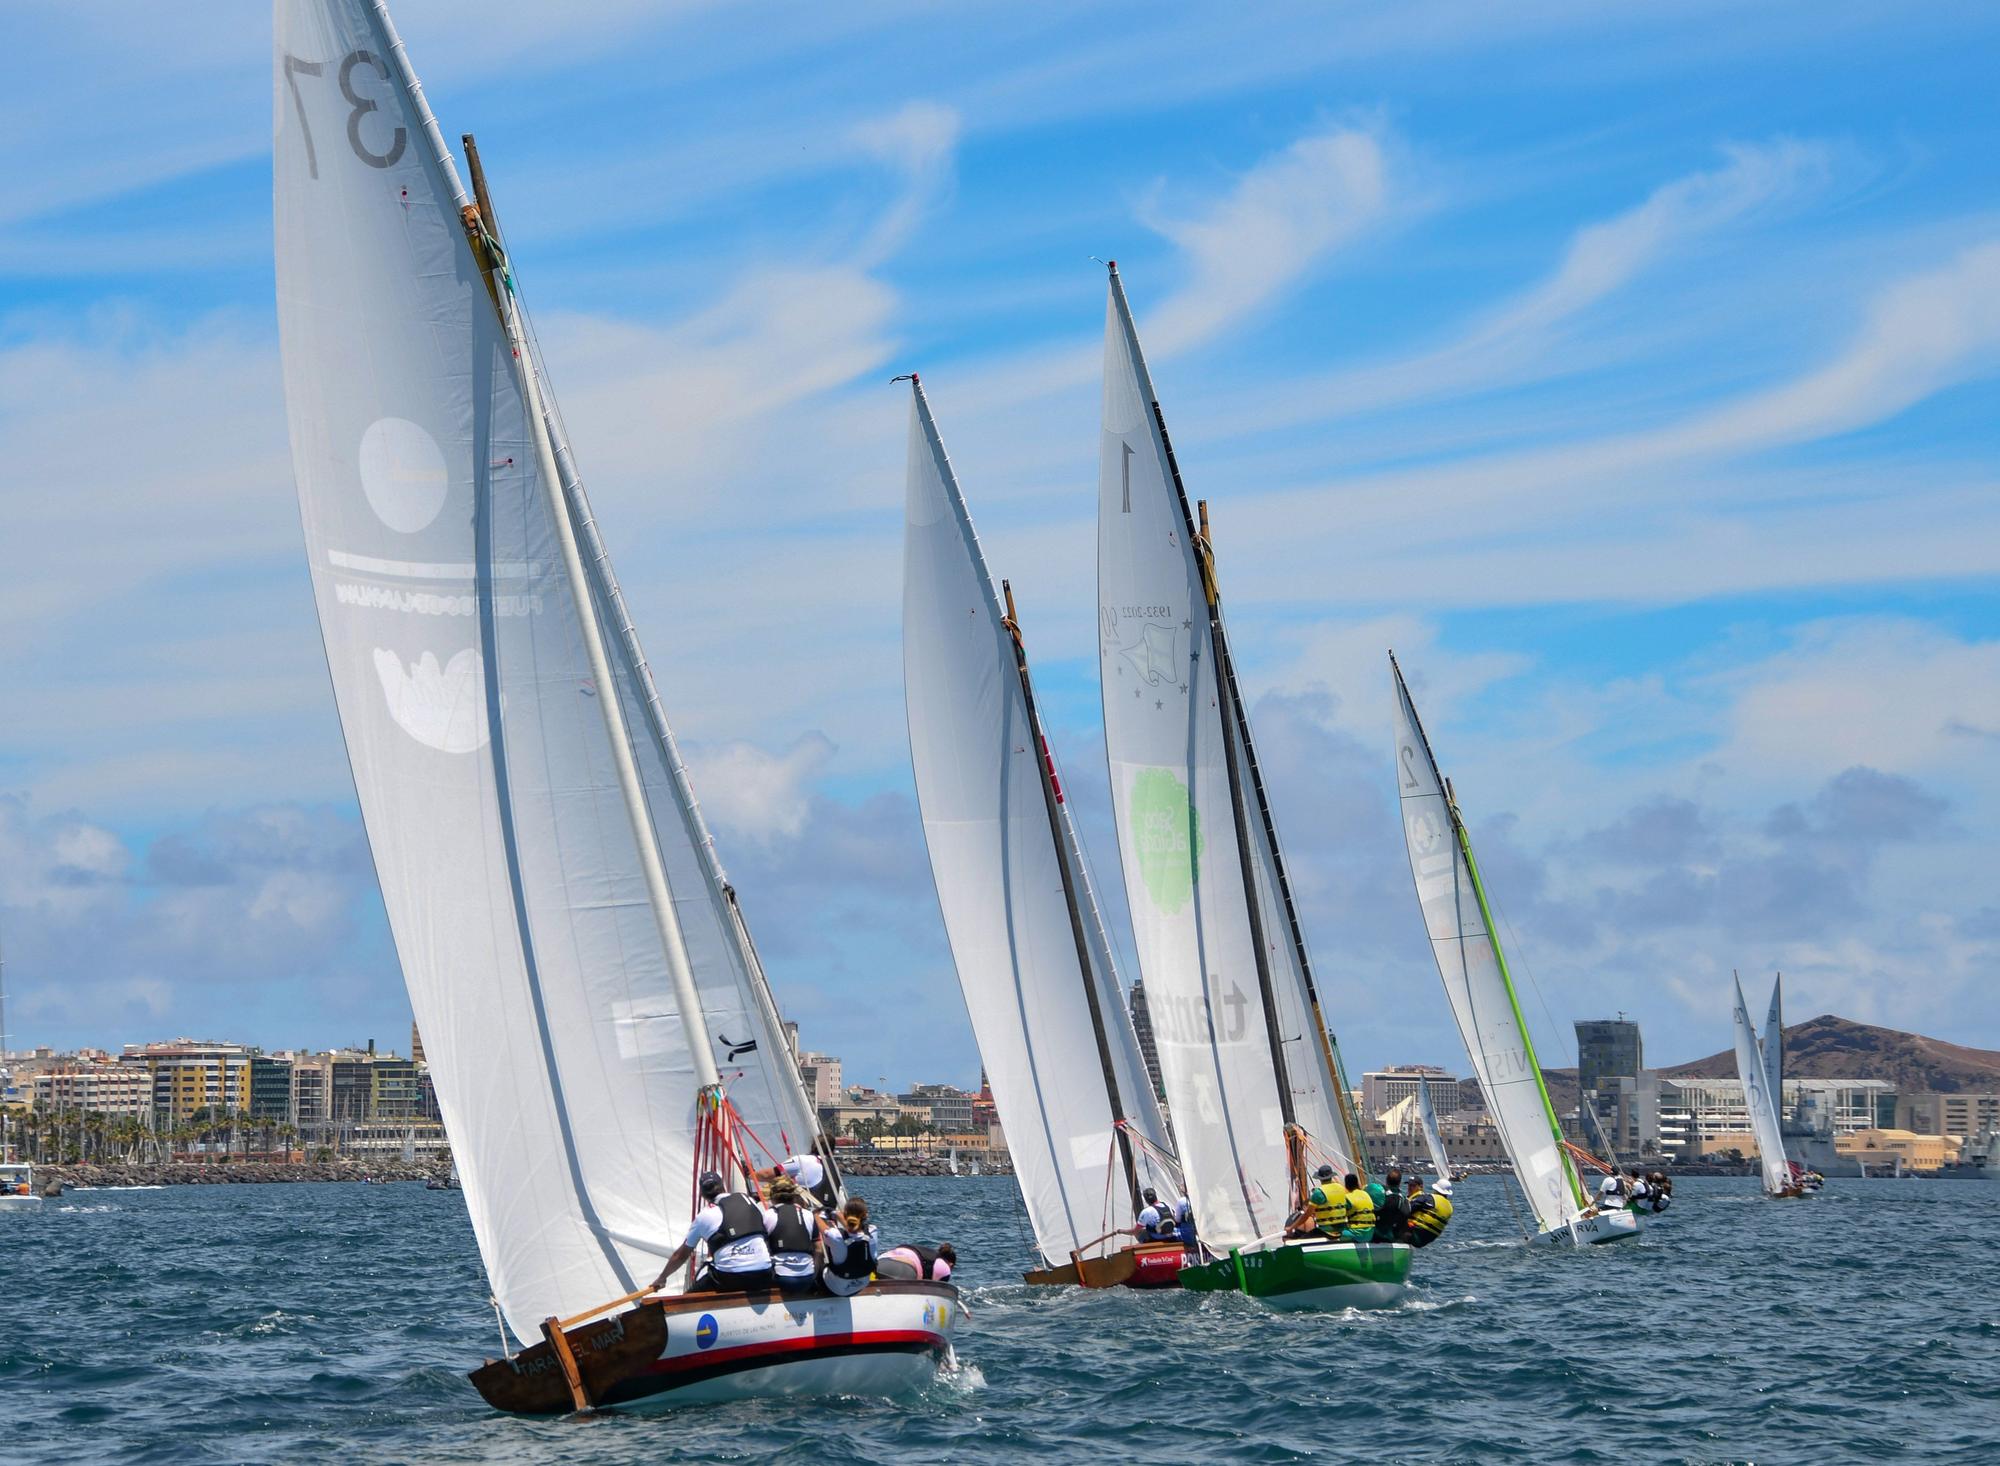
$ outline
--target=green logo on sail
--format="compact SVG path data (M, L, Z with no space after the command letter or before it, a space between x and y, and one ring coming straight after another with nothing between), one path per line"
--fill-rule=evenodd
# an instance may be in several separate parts
M1191 807L1186 784L1168 769L1143 769L1134 780L1130 807L1135 851L1146 889L1155 906L1167 915L1177 914L1186 904L1193 891L1194 867L1202 848L1197 814Z

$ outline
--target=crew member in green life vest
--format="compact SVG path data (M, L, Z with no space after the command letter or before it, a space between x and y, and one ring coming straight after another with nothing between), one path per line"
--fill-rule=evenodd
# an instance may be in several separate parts
M1340 1234L1343 1241L1367 1242L1372 1240L1376 1221L1375 1203L1369 1191L1363 1188L1356 1173L1348 1173L1344 1178L1347 1206L1347 1225Z
M1335 1182L1331 1165L1321 1165L1316 1172L1315 1181L1308 1194L1308 1208L1302 1220L1309 1220L1309 1225L1303 1229L1305 1235L1320 1235L1337 1239L1349 1221L1349 1204L1346 1191Z
M1420 1192L1409 1197L1409 1242L1419 1248L1427 1246L1443 1232L1452 1215L1452 1182L1447 1178L1441 1178L1434 1182L1429 1193Z

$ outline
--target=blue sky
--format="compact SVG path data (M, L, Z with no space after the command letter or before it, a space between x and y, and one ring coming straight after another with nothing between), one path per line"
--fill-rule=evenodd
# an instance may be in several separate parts
M1392 814L1385 647L1398 648L1542 1000L1546 1061L1561 1057L1569 1018L1632 1012L1662 1061L1724 1047L1732 966L1756 986L1782 966L1794 1015L1828 1010L2000 1047L2000 850L2000 162L1990 70L2000 19L1976 6L1398 6L881 5L837 12L615 0L578 19L544 6L412 0L395 11L448 136L476 131L586 477L709 812L788 1011L858 1079L970 1078L977 1069L931 892L907 767L898 636L904 398L886 378L920 368L997 572L1010 577L1106 897L1118 886L1103 797L1091 606L1101 256L1120 260L1190 487L1213 501L1225 594L1314 948L1350 1062L1462 1061L1424 943ZM269 20L254 6L183 16L41 3L13 20L22 71L0 154L0 435L9 486L0 554L0 909L15 1042L114 1043L188 1031L276 1044L401 1039L408 1017L339 743L299 547L271 312Z

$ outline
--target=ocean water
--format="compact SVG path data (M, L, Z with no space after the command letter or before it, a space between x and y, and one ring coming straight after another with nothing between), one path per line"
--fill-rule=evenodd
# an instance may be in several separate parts
M307 1185L78 1192L31 1213L0 1213L0 1461L234 1462L1105 1461L1797 1462L2000 1462L2000 1182L1834 1181L1812 1201L1767 1203L1752 1180L1690 1179L1639 1242L1579 1253L1509 1246L1514 1208L1498 1178L1465 1182L1447 1239L1419 1255L1411 1300L1393 1311L1279 1316L1239 1297L1028 1289L1017 1277L1029 1258L1026 1222L1010 1178L861 1181L888 1238L956 1241L972 1317L957 1337L961 1369L917 1398L701 1406L663 1415L520 1420L491 1413L462 1376L499 1345L461 1196L411 1186Z

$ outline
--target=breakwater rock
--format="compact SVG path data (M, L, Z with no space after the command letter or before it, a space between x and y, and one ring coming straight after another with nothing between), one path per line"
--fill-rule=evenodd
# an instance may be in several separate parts
M952 1176L948 1158L943 1156L899 1154L891 1152L878 1154L840 1154L837 1159L842 1176L852 1178L896 1176ZM989 1175L1013 1175L1011 1159L1004 1154L994 1155L981 1156L977 1162L981 1173ZM969 1173L973 1162L961 1154L961 1173Z
M443 1173L433 1165L403 1164L400 1160L383 1162L270 1162L238 1160L224 1163L97 1163L36 1166L37 1185L61 1183L65 1188L139 1186L253 1184L301 1182L356 1182L368 1179L385 1182L424 1181Z

